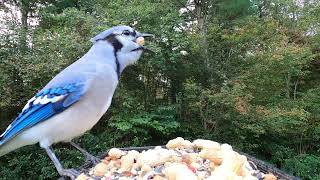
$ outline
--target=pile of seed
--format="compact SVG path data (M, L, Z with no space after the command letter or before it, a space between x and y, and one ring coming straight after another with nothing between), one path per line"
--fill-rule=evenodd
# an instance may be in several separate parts
M151 180L149 179L158 180L229 180L276 180L277 178L271 174L265 174L256 169L253 168L247 160L246 156L241 155L234 151L230 145L226 144L220 144L214 141L199 139L191 142L180 137L171 140L166 144L166 148L159 147L140 152L134 150L128 151L123 151L114 147L109 151L107 156L98 164L94 167L86 174L82 173L76 180L100 179L105 180Z

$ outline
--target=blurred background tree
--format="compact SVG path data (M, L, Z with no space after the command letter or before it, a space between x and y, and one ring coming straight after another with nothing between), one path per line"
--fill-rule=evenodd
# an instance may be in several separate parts
M116 0L112 1L98 0L4 0L0 5L1 24L0 39L0 130L4 130L29 99L55 75L84 54L91 47L90 38L111 26L122 24L133 26L138 30L155 34L156 38L147 44L158 53L154 55L145 54L138 64L126 69L122 76L110 109L99 123L93 129L78 140L84 147L96 154L112 147L138 146L163 144L169 139L179 136L191 139L204 138L230 144L237 149L246 152L304 179L320 179L320 60L319 56L320 38L320 3L316 1L276 0L272 1L260 0L137 0ZM4 179L57 179L57 174L42 149L36 146L28 146L0 158L0 176ZM58 155L66 167L80 166L84 162L81 154L67 145L57 144Z

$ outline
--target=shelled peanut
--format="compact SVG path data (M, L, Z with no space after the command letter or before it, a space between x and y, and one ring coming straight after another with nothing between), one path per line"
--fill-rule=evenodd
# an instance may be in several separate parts
M89 174L83 174L78 177L78 180L93 178L93 179L100 178L105 180L118 179L128 179L145 180L149 179L162 180L212 180L216 179L235 180L258 180L258 178L264 177L268 180L276 180L275 176L271 174L266 175L252 168L248 162L246 156L241 155L234 151L230 145L226 144L220 144L210 140L198 139L192 142L179 137L169 141L166 145L166 148L158 146L154 148L140 152L132 150L130 151L123 151L114 147L109 151L108 156L103 159L101 163L92 168Z

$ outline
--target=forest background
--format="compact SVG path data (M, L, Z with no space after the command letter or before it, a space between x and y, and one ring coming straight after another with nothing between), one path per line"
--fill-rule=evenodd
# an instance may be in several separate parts
M81 145L94 154L100 153L111 147L158 145L178 136L191 140L198 138L210 139L218 142L231 144L234 148L250 154L260 159L271 163L287 172L305 179L320 179L320 12L320 2L315 0L137 0L2 0L0 6L0 130L3 131L18 114L27 101L54 76L64 68L82 56L91 46L90 38L111 26L122 24L133 26L140 31L155 34L155 39L147 42L147 46L155 50L157 54L144 54L139 63L126 69L122 76L110 109L93 129L77 140ZM58 177L53 165L42 149L37 146L27 146L0 158L0 179L54 179ZM84 160L81 154L66 144L59 144L55 146L58 156L66 167L80 166Z

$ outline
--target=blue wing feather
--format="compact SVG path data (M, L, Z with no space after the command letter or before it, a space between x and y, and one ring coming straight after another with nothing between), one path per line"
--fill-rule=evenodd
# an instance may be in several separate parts
M19 121L20 123L13 126L12 127L3 137L3 140L0 142L4 143L6 142L16 135L24 129L30 127L31 127L41 121L51 117L54 113L53 109L50 106L50 104L46 105L40 107L42 108L37 109L37 111L34 111L31 115L27 116L27 114L25 115L23 119Z
M33 126L48 119L53 116L63 111L79 100L85 92L84 83L79 82L77 83L73 83L65 85L61 87L57 87L43 90L36 94L34 100L28 103L28 107L22 111L19 115L9 126L6 130L0 137L0 145L4 144L24 130ZM35 103L35 100L39 98L44 98L45 96L48 100L48 102L43 104L39 103ZM53 101L53 98L62 97L59 101Z

